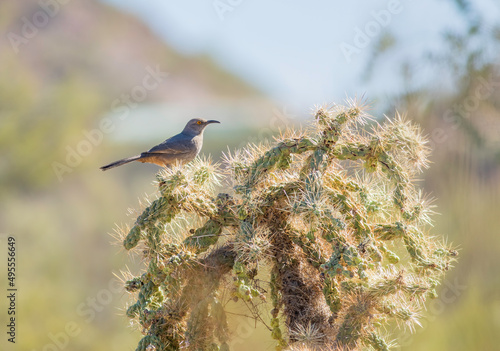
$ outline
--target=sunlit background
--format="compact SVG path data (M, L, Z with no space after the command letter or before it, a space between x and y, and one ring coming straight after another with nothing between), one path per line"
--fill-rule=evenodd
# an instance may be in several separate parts
M445 237L460 248L460 259L441 287L440 298L429 303L420 328L414 334L395 332L400 350L496 350L500 342L500 214L500 4L497 0L385 1L285 1L205 0L163 1L25 0L0 2L0 260L0 296L6 291L6 236L17 238L18 332L15 346L6 341L7 298L0 298L0 350L134 350L142 334L131 326L123 313L128 298L116 281L121 271L140 272L141 263L131 258L112 237L115 227L132 223L145 197L155 195L153 182L157 166L134 163L103 173L97 168L118 158L134 155L179 132L187 120L196 116L223 122L206 130L203 153L218 161L224 151L272 137L282 129L308 120L312 107L356 97L370 101L374 117L392 116L398 110L423 126L433 148L432 167L423 174L421 185L436 200L435 235ZM249 319L233 318L234 350L273 350L270 333Z

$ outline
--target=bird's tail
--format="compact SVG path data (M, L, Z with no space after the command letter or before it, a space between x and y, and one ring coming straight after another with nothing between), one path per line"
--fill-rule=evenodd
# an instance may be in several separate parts
M131 157L122 159L109 164L101 167L99 168L103 171L120 166L124 164L126 164L130 162L135 161L141 158L141 155L137 155Z

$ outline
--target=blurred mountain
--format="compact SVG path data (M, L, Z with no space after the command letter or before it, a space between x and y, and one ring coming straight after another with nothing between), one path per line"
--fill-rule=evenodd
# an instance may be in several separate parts
M51 166L54 161L64 163L69 148L76 148L75 142L84 138L83 131L96 127L105 114L113 110L155 102L187 106L222 105L228 101L242 101L249 106L268 106L268 100L255 89L218 66L206 56L186 57L171 49L135 17L96 1L69 1L48 0L39 2L25 1L4 1L0 3L0 28L4 34L0 43L0 116L2 123L0 131L0 170L1 184L17 185L23 189L46 185L57 179ZM184 116L168 116L172 118L188 118Z

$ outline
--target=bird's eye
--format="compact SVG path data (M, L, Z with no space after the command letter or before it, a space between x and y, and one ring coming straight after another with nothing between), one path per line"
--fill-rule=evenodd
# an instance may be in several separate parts
M201 121L197 121L197 124L201 124L202 122Z

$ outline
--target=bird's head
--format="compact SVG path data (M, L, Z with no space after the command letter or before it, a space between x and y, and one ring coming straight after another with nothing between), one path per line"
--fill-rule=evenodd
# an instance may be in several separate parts
M184 134L196 136L202 134L202 133L207 125L214 123L220 123L219 121L213 120L207 120L200 118L194 118L189 121L186 125L183 131Z

